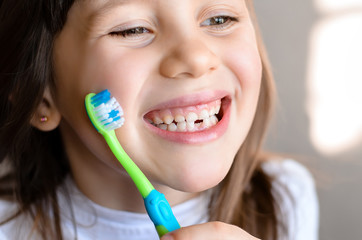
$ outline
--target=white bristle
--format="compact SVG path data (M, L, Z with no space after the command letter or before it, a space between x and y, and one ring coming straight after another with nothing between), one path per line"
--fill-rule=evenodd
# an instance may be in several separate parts
M125 119L123 117L123 110L122 108L114 97L113 97L105 103L103 103L98 106L94 108L95 115L100 123L102 123L106 130L112 130L116 129L120 127L124 124ZM111 117L110 114L113 111L117 111L116 115ZM115 118L120 118L116 121Z
M105 104L103 103L98 106L94 108L94 111L98 111L100 109L104 108Z
M98 117L107 115L111 110L112 112L112 109L108 109L104 108L106 109L101 109L98 111L97 111L95 115Z
M118 105L117 109L122 117L124 113L123 112L123 108L122 110L121 106Z
M113 122L110 124L106 126L107 130L111 130L116 129L122 126L124 122L124 118L121 118L121 119L115 122Z

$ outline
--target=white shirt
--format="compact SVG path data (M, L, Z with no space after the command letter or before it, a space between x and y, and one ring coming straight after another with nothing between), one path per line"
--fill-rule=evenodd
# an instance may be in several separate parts
M77 222L75 231L72 219L72 213L69 209L68 202L61 190L58 191L59 200L62 216L62 227L65 240L75 240L157 240L159 239L154 227L147 214L135 213L110 209L101 206L94 203L88 199L78 190L70 179L67 179L66 184L71 196L71 202L74 211L73 215ZM275 178L273 185L273 190L280 195L283 213L287 216L288 222L288 226L290 233L289 240L318 240L318 202L313 179L308 171L300 164L291 160L285 160L283 161L271 161L263 164L263 168L266 173ZM173 207L173 211L181 226L187 226L206 222L208 218L208 207L210 191L198 197ZM25 217L20 217L14 221L0 226L0 240L9 240L38 239L36 236L28 237L31 230L31 222ZM16 209L15 204L4 201L0 201L0 221L10 213Z
M308 170L298 162L291 160L286 160L282 161L270 161L263 164L263 170L270 176L274 177L273 188L274 193L276 193L276 200L280 202L282 214L287 217L287 225L289 236L285 239L292 240L315 240L319 239L319 205L314 181Z

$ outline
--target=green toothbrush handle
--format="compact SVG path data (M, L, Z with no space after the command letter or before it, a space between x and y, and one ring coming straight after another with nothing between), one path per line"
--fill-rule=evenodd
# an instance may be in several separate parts
M147 212L150 218L153 222L155 226L157 232L160 238L165 234L180 228L180 226L172 212L172 210L164 195L156 190L143 173L127 154L119 143L114 131L109 131L103 134L106 141L110 148L113 153L132 179L143 198Z
M169 232L166 228L167 227L165 227L162 225L158 225L157 227L156 225L156 230L159 236L161 237Z
M107 132L103 135L111 150L121 164L127 172L134 182L137 188L141 194L143 198L146 198L149 194L154 188L153 186L146 177L143 173L127 154L119 143L116 136L114 131L111 131Z

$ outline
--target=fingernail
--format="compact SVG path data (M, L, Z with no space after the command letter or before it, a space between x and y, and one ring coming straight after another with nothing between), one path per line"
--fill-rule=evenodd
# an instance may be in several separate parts
M160 239L163 240L174 240L173 236L171 234L167 234L165 235Z

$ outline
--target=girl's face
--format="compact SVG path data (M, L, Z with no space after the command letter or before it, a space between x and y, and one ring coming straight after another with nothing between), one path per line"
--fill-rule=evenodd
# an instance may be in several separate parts
M253 27L244 0L109 0L76 1L69 12L67 22L56 40L54 48L54 64L56 80L56 100L58 108L63 117L60 127L75 178L112 179L112 185L127 178L120 164L116 161L106 145L101 135L96 132L88 118L84 106L84 98L87 93L108 89L124 109L126 122L116 133L120 143L133 160L153 183L161 187L188 192L198 192L214 186L223 179L231 167L234 157L245 139L253 120L258 98L261 79L261 64Z

